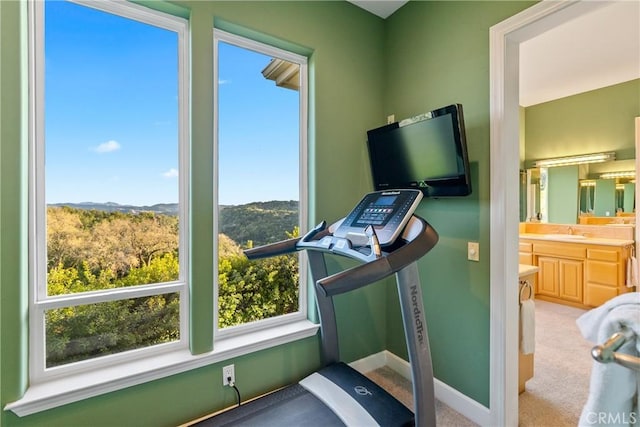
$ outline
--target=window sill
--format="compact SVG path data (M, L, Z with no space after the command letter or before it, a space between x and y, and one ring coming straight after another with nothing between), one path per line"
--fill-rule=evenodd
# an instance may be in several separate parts
M188 349L182 349L84 373L55 379L30 386L23 397L17 401L7 404L4 409L9 410L21 417L100 395L212 364L235 357L313 336L320 326L307 320L303 320L292 323L218 340L214 351L198 355L192 355Z

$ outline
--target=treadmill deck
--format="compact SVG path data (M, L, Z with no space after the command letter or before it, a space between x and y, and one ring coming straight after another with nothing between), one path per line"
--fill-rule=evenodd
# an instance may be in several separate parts
M322 427L352 425L369 426L373 425L388 426L412 426L414 418L412 412L383 389L365 376L342 362L327 367L307 377L300 382L257 399L195 424L197 426L289 426Z

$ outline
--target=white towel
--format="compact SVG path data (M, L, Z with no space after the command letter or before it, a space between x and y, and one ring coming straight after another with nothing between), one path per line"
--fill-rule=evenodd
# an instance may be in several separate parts
M591 374L589 395L580 417L579 426L583 427L602 426L623 426L640 425L640 408L638 404L638 394L640 379L640 373L614 363L605 364L594 361ZM633 330L636 336L640 336L640 293L633 292L620 295L608 301L598 308L589 311L577 319L577 324L583 336L595 344L602 344L612 335L624 326ZM616 351L637 356L640 349L640 338L633 342L628 342Z
M630 256L627 261L626 286L630 288L634 287L638 285L638 262L635 256Z
M535 305L533 299L528 299L521 302L520 307L520 351L524 354L529 354L534 353L535 347Z

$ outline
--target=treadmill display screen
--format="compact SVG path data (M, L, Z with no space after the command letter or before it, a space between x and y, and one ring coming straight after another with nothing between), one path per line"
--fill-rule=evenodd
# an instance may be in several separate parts
M363 239L359 238L365 234L365 230L369 225L373 226L381 246L392 244L401 232L421 200L423 194L418 190L401 189L401 190L378 191L367 194L356 207L344 220L338 229L334 232L334 236L349 239L354 243Z
M374 203L376 206L381 205L393 205L393 204L397 198L397 196L382 196L378 198L378 200Z
M380 197L365 208L355 224L362 226L371 225L378 226L386 224L386 223L390 217L390 214L394 212L394 204L398 197L396 196L390 196L386 195Z

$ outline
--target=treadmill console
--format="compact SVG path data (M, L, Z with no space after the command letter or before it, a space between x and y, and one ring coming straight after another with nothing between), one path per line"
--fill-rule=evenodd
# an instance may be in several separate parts
M372 192L366 195L358 204L344 219L333 235L350 240L354 246L365 245L370 241L366 232L367 226L372 226L375 231L380 247L392 244L400 234L414 212L423 196L421 190L405 189Z

